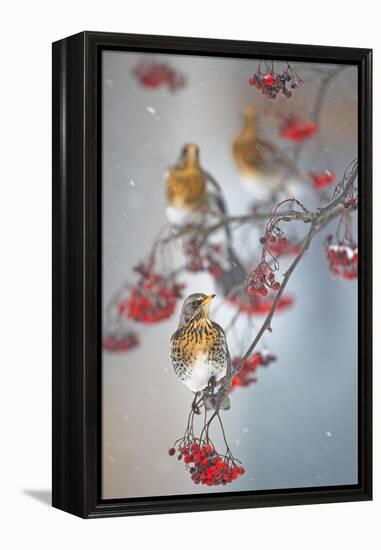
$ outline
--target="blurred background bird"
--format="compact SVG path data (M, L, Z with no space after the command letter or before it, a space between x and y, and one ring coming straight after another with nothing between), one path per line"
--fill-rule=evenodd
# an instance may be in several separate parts
M197 223L200 219L203 209L206 205L207 193L207 179L201 168L199 161L199 147L195 144L187 144L182 150L179 161L169 169L166 182L167 192L167 207L166 211L168 219L171 224L178 225Z
M225 218L228 214L224 197L220 185L212 175L201 167L200 160L199 147L195 144L188 144L183 147L179 161L169 169L166 182L167 207L166 211L169 222L176 227L192 226L199 232L203 232L207 234L208 243L222 245L226 258L225 266L217 281L217 290L226 297L232 286L244 281L246 274L246 269L242 265L233 247L230 229L228 224L222 224L219 229L208 232L209 228Z
M170 351L173 366L176 374L179 378L195 395L193 406L196 413L198 413L197 400L206 388L213 390L216 384L228 374L230 374L231 362L224 331L220 326L209 318L209 305L215 295L206 295L202 293L196 293L187 297L183 304L178 328L171 338ZM226 395L219 405L220 409L227 409L230 405L229 400ZM209 408L213 405L210 401L205 405Z
M291 164L285 157L280 155L278 148L258 135L256 115L256 110L250 104L243 109L243 127L235 139L232 147L233 157L241 177L241 181L243 186L251 195L257 199L267 200L277 193L296 183L296 179Z
M221 187L216 180L205 170L200 166L200 154L199 147L195 144L187 144L182 149L178 162L173 166L169 168L166 180L166 184L167 206L166 211L169 222L174 225L181 226L189 224L194 224L201 220L205 223L208 217L215 216L219 217L226 214L226 206Z

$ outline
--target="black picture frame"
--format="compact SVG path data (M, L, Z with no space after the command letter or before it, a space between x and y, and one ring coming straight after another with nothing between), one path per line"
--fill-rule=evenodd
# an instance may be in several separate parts
M195 511L367 500L372 498L372 182L372 50L364 49L159 36L89 32L84 32L53 43L53 364L53 506L84 518ZM359 121L358 137L360 194L359 209L359 245L361 249L359 268L358 369L358 485L217 494L144 498L101 501L100 494L101 459L100 449L101 351L101 224L101 178L100 56L104 49L189 55L325 62L358 65Z

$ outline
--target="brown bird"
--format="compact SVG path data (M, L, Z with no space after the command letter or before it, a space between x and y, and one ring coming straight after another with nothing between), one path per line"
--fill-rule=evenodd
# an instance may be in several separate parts
M250 105L245 107L243 111L244 121L243 127L233 143L232 151L235 162L241 176L241 181L244 188L251 194L257 198L268 199L274 193L276 193L283 189L299 183L298 175L289 160L282 154L280 150L271 143L263 139L258 135L255 109Z
M167 215L171 223L180 225L185 222L193 221L193 214L197 213L205 204L207 197L207 179L199 163L199 147L195 144L188 144L183 149L180 159L177 164L170 168L166 181L168 206L167 209Z
M201 167L199 157L199 148L195 143L184 146L179 160L169 171L166 182L167 202L167 216L171 224L178 226L193 225L205 229L216 223L220 219L228 215L226 205L221 187L212 175ZM224 245L228 265L217 281L219 290L223 295L227 295L231 287L244 280L247 272L241 264L234 251L229 227L225 226L209 235L207 241Z
M214 389L215 385L229 373L231 368L231 360L223 329L209 318L209 304L215 295L207 295L200 293L196 293L187 297L184 302L181 313L179 326L171 339L170 352L173 366L176 374L180 379L195 395L194 405L201 392L207 389ZM229 401L226 395L225 401L219 405L223 409L229 408Z
M238 169L243 177L252 177L263 171L265 164L263 153L257 134L255 118L256 120L256 110L251 106L246 106L244 110L243 109L244 121L243 127L233 144L233 155Z

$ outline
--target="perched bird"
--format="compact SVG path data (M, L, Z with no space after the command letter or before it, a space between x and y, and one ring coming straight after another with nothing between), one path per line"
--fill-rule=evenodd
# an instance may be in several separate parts
M190 143L183 147L178 162L169 169L166 180L167 216L171 224L182 226L188 224L195 224L201 222L206 223L209 221L207 218L219 216L226 214L226 207L221 187L211 175L201 167L200 162L199 147L195 144Z
M259 174L264 170L265 163L262 149L258 140L255 118L256 120L256 110L251 106L246 106L243 111L244 121L243 127L233 143L233 155L238 169L243 178L249 178L254 177Z
M188 223L196 223L199 217L200 211L205 204L207 196L207 178L202 169L199 162L199 147L195 144L188 144L183 149L179 161L172 167L169 170L166 182L167 200L167 217L172 224L181 225Z
M200 293L195 293L185 299L182 309L178 328L171 338L170 352L173 366L176 374L180 379L195 395L193 404L195 412L198 412L197 399L204 390L214 390L215 385L231 371L231 360L223 329L209 318L209 304L215 295L207 295ZM227 395L220 404L218 408L227 409L230 405Z
M207 232L207 228L217 223L222 218L229 216L221 187L215 178L201 167L199 156L199 147L195 144L188 144L183 147L179 160L169 171L166 182L167 206L166 210L168 219L172 225L181 227L189 225L201 227ZM232 287L245 280L246 271L240 262L233 248L231 234L228 225L208 234L208 243L221 244L226 257L226 264L217 282L219 292L226 296Z
M295 176L292 172L292 167L286 158L283 157L278 149L272 144L264 140L258 135L255 109L250 105L245 107L243 111L244 123L240 132L234 141L232 149L234 159L239 172L240 172L242 185L250 194L257 198L269 199L271 195L278 192L287 186L295 184Z

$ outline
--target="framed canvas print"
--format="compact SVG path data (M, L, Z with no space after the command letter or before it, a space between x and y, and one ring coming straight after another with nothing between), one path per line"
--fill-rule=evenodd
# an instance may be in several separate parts
M372 498L371 440L371 260L371 50L361 49L86 32L53 43L53 506L83 517L93 517L360 500Z

